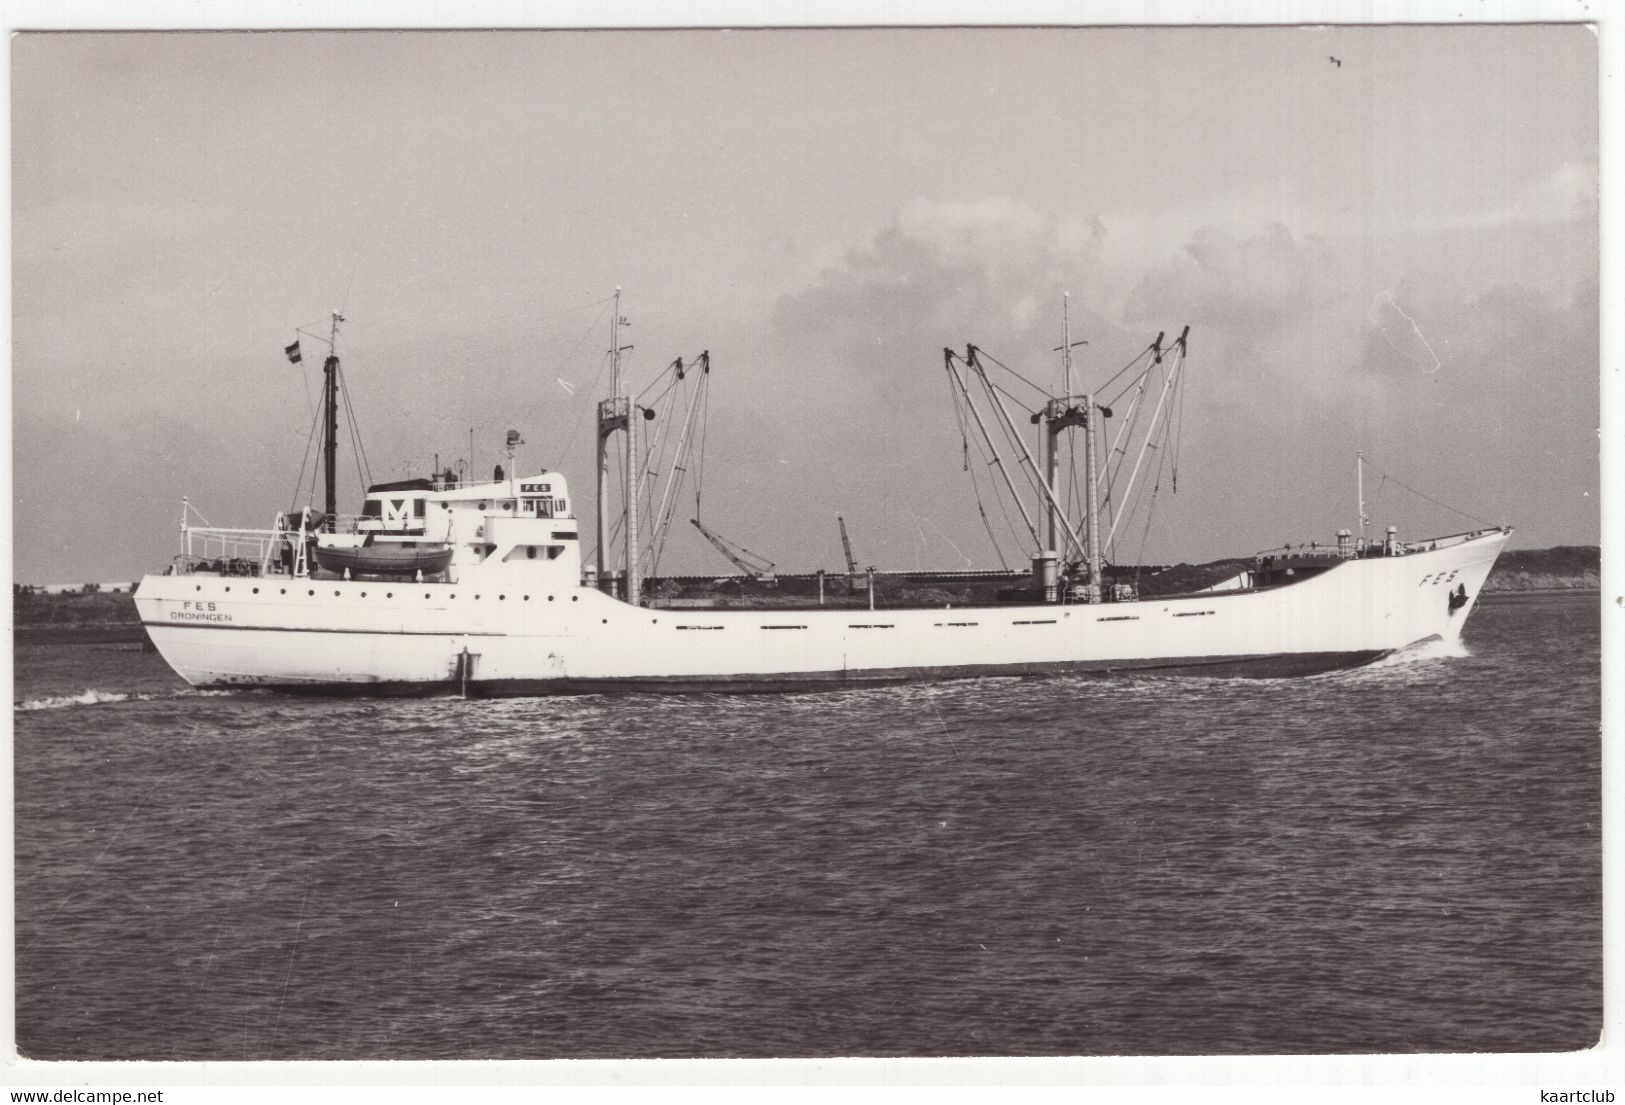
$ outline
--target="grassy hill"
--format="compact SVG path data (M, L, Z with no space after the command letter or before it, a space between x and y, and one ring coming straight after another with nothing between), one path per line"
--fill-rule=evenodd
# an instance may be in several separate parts
M1571 590L1595 590L1600 588L1600 549L1596 546L1558 546L1541 550L1514 550L1503 553L1485 584L1485 593L1558 589Z

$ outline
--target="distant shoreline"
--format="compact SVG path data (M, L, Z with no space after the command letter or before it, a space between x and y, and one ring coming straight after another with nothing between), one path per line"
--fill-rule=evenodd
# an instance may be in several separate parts
M1495 590L1486 589L1480 596L1479 601L1485 603L1506 600L1514 600L1530 598L1547 598L1555 596L1582 596L1601 597L1601 587L1592 585L1575 585L1538 588L1530 588Z

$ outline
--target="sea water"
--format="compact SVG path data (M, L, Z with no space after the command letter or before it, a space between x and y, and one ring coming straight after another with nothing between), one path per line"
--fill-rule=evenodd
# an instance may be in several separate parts
M1592 593L1489 601L1474 612L1462 645L1314 678L1273 681L1137 678L990 679L799 695L510 699L331 699L190 691L139 646L22 646L15 656L17 1046L40 1059L215 1059L1113 1055L1570 1050L1594 1045L1602 1024L1598 597Z

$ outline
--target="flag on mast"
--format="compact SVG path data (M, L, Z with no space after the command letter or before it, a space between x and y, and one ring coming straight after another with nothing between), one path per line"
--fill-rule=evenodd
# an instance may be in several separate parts
M285 353L291 363L301 363L302 357L299 341L297 340L285 348Z

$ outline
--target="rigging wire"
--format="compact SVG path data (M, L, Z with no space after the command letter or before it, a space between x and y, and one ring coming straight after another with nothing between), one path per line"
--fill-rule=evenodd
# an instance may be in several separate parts
M995 499L1018 546L1023 546L1030 537L1037 545L1042 543L1034 531L1035 523L1028 521L1007 468L999 465L1010 485L1004 488L1024 520L1025 534L1012 523L1004 494L999 494L999 484L994 480ZM1005 445L1015 457L1027 457L1025 445L1003 417L994 420L998 426ZM979 433L978 444L990 467L999 464L997 447L990 437L984 438ZM1020 463L1019 458L1015 464L1026 482L1026 490L1039 494L1037 477L1031 468ZM997 398L993 394L993 384L981 373L975 373L976 378L981 382L997 407ZM968 405L974 402L967 392L964 398ZM1000 557L1003 563L1002 551Z
M1013 436L1017 433L997 394L1003 390L992 383L979 363L980 350L975 350L975 362L949 354L972 370L970 374L981 384L983 392L1001 417L995 419L1005 445L1017 459L1017 466L1026 482L1026 490L1040 496L1040 482L1024 442ZM998 447L985 427L978 421L979 441L983 438L992 458L991 463L998 465L1008 486L1005 490L1014 498L1017 509L1023 518L1027 534L1036 544L1041 543L1034 521L1026 513L1014 484L1014 479L999 459ZM967 389L964 399L973 413L977 410ZM955 377L951 382L961 387L969 386ZM1026 539L1017 534L1018 543L1024 544ZM997 500L1003 509L1004 500L1001 495Z
M988 537L1002 568L1009 570L1008 562L997 539L985 508L980 490L977 484L975 468L969 469L978 511ZM1016 530L1001 499L997 494L995 483L994 488L994 498L1007 527L1013 534Z
M1096 394L1101 394L1141 360L1156 351L1157 347L1154 342L1125 365L1105 383L1096 389ZM1105 405L1111 406L1136 384L1131 382L1111 400L1107 401ZM1148 366L1145 371L1149 372L1152 366Z
M1048 390L1034 383L1018 372L1006 365L984 349L976 346L976 351L979 356L984 357L1020 380L1031 388L1048 398L1055 398Z
M613 299L611 295L596 302L600 312L585 329L559 363L566 364L573 362L577 352L596 326L601 322ZM590 402L578 412L560 456L560 462L562 466L588 414L596 410L595 405ZM588 391L587 395L595 395L607 364L607 356L599 363L599 368ZM525 416L527 420L533 417L543 401L539 397L527 410Z
M1004 395L1030 415L1038 413L1036 409L1028 406L1007 390L988 379L987 385Z
M1135 557L1135 577L1137 586L1141 567L1145 560L1145 550L1148 543L1149 534L1155 514L1155 509L1165 464L1168 460L1168 451L1159 448L1158 468L1148 500L1140 546Z
M701 496L703 488L706 442L708 434L710 390L708 386L703 393L701 402L698 458L696 464L694 507L694 518L701 518Z
M1184 414L1186 395L1188 388L1186 375L1182 371L1179 383L1175 415L1177 420L1173 431L1172 442L1173 463L1172 468L1172 493L1177 495L1179 461L1183 427L1185 423ZM1180 354L1180 366L1183 370L1186 352L1182 344Z
M1494 527L1496 523L1451 506L1427 495L1413 488L1382 470L1376 469L1379 474L1383 476L1385 480L1390 480L1403 489L1412 493L1434 505L1479 523L1487 527ZM1367 453L1367 463L1371 458Z
M1140 427L1140 419L1145 412L1145 405L1139 401L1143 395L1143 391L1132 403L1128 420L1121 434L1122 448L1118 450L1115 461L1109 460L1108 466L1110 470L1107 481L1106 495L1107 501L1113 501L1113 496L1122 473L1124 463ZM1141 380L1149 386L1156 364L1148 367ZM1146 436L1154 433L1154 426L1146 426ZM1118 504L1118 509L1126 510L1130 504ZM1115 540L1111 544L1115 550Z
M684 431L680 449L674 457L670 485L661 495L666 509L656 524L658 544L653 550L651 574L657 569L670 534L671 523L688 478L694 444L693 426L695 417L700 413L700 403L707 398L710 375L708 354L702 354L705 371L701 372L695 384L695 392L685 407Z
M363 489L371 485L370 465L360 438L356 419L354 413L349 388L341 366L338 370L338 389L343 397L347 420L357 467L358 477L361 481ZM361 471L364 465L366 470L364 477Z
M307 401L307 409L314 418L315 406L311 393L307 362L301 353L299 364L301 369L303 386L302 392Z
M301 465L292 501L292 510L298 510L300 492L303 487L305 470L310 458L311 450L318 432L318 420L320 411L313 414L305 452ZM314 497L314 474L313 472L311 497Z
M1124 444L1109 467L1106 499L1109 509L1114 502L1113 494L1139 427L1139 420L1145 409L1141 399L1155 379L1155 368L1160 365L1163 369L1161 383L1165 389L1172 383L1179 393L1166 416L1157 422L1163 404L1160 400L1140 440L1140 454L1153 448L1159 453L1155 476L1156 488L1146 500L1146 533L1147 537L1158 490L1169 459L1169 452L1178 453L1178 436L1183 426L1183 399L1184 377L1181 371L1185 357L1184 346L1179 346L1175 357L1157 357L1132 387L1141 388L1132 403L1128 424L1118 438ZM1118 515L1112 519L1110 534L1130 524L1138 512L1138 500L1114 504ZM1107 542L1110 555L1116 557L1115 534ZM1177 488L1177 464L1176 460L1173 479ZM1143 556L1144 535L1139 556ZM1177 429L1175 423L1176 411L1179 415ZM1119 397L1130 389L1126 387Z
M969 434L962 404L969 401L967 396L962 398L952 376L948 376L946 380L962 442L962 470L969 475L978 512L994 552L1003 568L1009 570L1007 561L988 516L975 468L969 464ZM997 490L996 480L993 485L994 501L1004 515L1006 526L1015 532ZM985 459L986 451L979 439L978 444L979 459L990 465L993 461Z
M672 382L667 389L668 390L683 378L676 372L681 358L676 358L663 369L661 373L657 374L644 389L633 398L633 402L640 402L648 392L669 374L673 377ZM660 396L656 396L649 405L657 404L666 392L662 392Z
M657 418L658 426L655 434L651 436L649 452L651 458L646 464L644 476L646 483L646 515L650 520L647 547L638 551L640 563L647 559L652 573L658 560L656 545L661 542L662 517L656 517L655 493L660 482L659 474L666 468L667 453L673 446L675 415L678 410L686 409L681 400L686 391L686 378L678 376L661 396L675 394L663 413ZM667 482L674 484L680 483L676 473L684 457L680 451L673 455L673 471ZM661 496L669 504L673 491L669 487ZM661 402L658 396L654 404ZM660 445L655 448L656 439ZM670 367L674 370L677 362Z
M587 415L596 412L596 404L589 401L578 413L560 455L560 468L564 467L581 429L587 421ZM607 356L600 364L589 390L588 395L596 395L607 364Z

